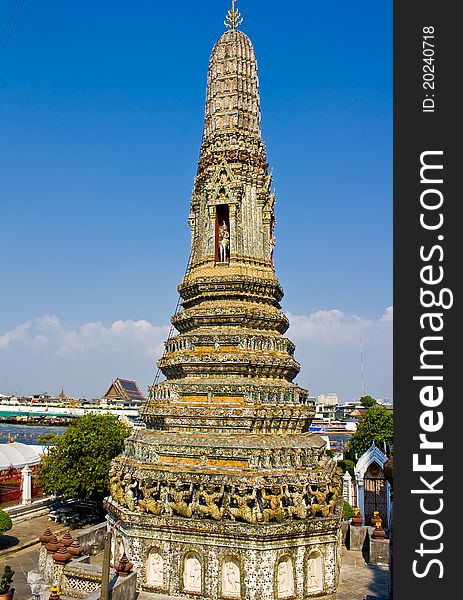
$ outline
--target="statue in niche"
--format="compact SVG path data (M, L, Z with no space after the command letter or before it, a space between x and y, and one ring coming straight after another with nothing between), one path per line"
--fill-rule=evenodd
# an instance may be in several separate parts
M147 577L147 584L158 587L162 587L163 583L164 560L159 551L155 550L151 550L148 556L146 569Z
M219 258L219 262L227 262L227 257L230 243L229 242L230 237L227 225L224 220L219 228L218 240Z
M240 571L239 565L235 559L226 559L223 564L222 571L222 593L228 597L235 598L241 598Z
M310 591L319 590L323 589L322 580L322 572L321 557L318 552L310 555L307 561L307 586Z
M201 564L199 559L195 556L188 556L184 563L183 582L185 591L200 592L202 591L201 578Z
M280 561L278 565L277 575L278 593L278 598L288 598L294 596L294 578L291 559L287 558Z

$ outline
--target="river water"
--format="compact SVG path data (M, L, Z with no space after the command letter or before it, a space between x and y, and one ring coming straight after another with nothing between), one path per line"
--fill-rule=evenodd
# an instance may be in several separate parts
M56 426L34 425L0 423L0 443L16 442L31 445L38 445L37 437L49 433L57 435L62 435L66 429L66 426Z
M62 435L66 430L67 426L29 425L0 423L0 443L18 442L30 445L38 445L37 437L49 433L57 435ZM332 449L336 451L341 451L348 441L350 434L321 434L328 436L330 440Z

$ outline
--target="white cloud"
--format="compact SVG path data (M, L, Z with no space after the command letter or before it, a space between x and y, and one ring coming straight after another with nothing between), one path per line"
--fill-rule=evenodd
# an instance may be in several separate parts
M167 325L156 326L145 320L118 320L108 326L100 322L86 323L78 328L66 327L57 316L46 315L21 324L0 336L0 393L36 393L44 391L56 393L64 386L66 393L77 396L96 397L102 393L116 375L136 379L143 391L152 381L156 371L155 362L162 354L169 329ZM359 343L362 338L364 369L367 393L377 397L392 397L392 307L388 307L378 319L367 319L354 315L349 315L337 309L317 311L308 315L288 315L291 324L287 335L296 345L296 358L303 366L297 381L315 394L336 391L344 401L360 396L362 392Z
M392 307L388 307L378 320L365 319L356 315L347 315L338 309L317 311L308 315L297 315L287 314L290 322L289 336L295 339L304 340L312 340L327 344L359 344L360 339L364 341L374 341L379 337L384 340L392 330L389 324L392 320Z
M152 381L155 371L155 360L162 355L164 341L168 335L169 327L152 325L147 320L119 320L107 327L101 322L86 323L77 329L66 327L56 316L46 315L22 324L0 336L0 391L31 393L45 391L56 393L63 385L67 393L90 397L100 395L116 374L137 380L144 389Z
M30 320L18 326L0 337L0 350L6 349L13 344L20 343L28 337L28 331L30 328L31 324Z
M391 306L387 308L383 314L380 319L382 321L393 321L393 307Z
M296 358L301 364L302 368L297 380L313 394L326 393L332 391L337 391L342 401L356 399L362 395L364 385L366 393L378 398L392 398L392 330L393 308L389 307L376 319L367 319L354 315L349 315L339 310L322 310L306 315L288 315L290 326L287 335L296 345ZM363 374L362 369L361 358L363 363ZM362 357L360 350L362 346Z

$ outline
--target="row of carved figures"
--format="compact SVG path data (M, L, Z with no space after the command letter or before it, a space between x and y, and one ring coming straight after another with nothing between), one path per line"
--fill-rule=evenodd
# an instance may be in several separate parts
M248 464L250 468L276 469L287 468L302 468L313 467L317 465L324 455L324 449L278 448L271 449L262 449L252 453L248 460ZM145 461L155 464L159 458L159 447L151 447L142 442L141 444L128 439L125 444L127 454L136 456ZM192 448L184 447L184 452L188 454L192 453ZM218 458L225 459L230 457L224 453ZM204 464L207 464L207 457L202 457ZM236 449L232 448L231 450L236 458ZM165 457L166 450L163 453ZM177 453L173 456L177 457Z
M287 351L290 355L294 355L294 347L286 338L276 339L271 337L263 338L250 337L252 338L241 338L238 344L240 349L243 349L286 352ZM171 340L167 340L165 344L167 351L174 352L184 350L195 350L195 344L189 339L179 337ZM215 350L217 346L220 350L220 345L218 341L213 346ZM212 351L212 344L211 346L211 353Z
M237 520L251 523L276 521L281 522L288 519L303 519L319 516L326 517L334 513L341 485L337 477L331 483L313 485L309 483L292 485L280 484L258 488L245 485L218 485L213 483L199 484L166 481L138 480L129 473L123 474L118 470L113 469L110 476L110 492L113 499L133 512L150 513L156 515L174 515L185 517L211 518L217 521L224 520Z

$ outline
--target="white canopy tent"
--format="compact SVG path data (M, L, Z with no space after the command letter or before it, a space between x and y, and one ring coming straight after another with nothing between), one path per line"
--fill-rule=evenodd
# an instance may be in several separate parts
M40 463L43 450L43 446L36 446L19 443L10 443L6 444L0 444L0 470L8 469L12 467L17 469L21 469L25 467L31 467Z

